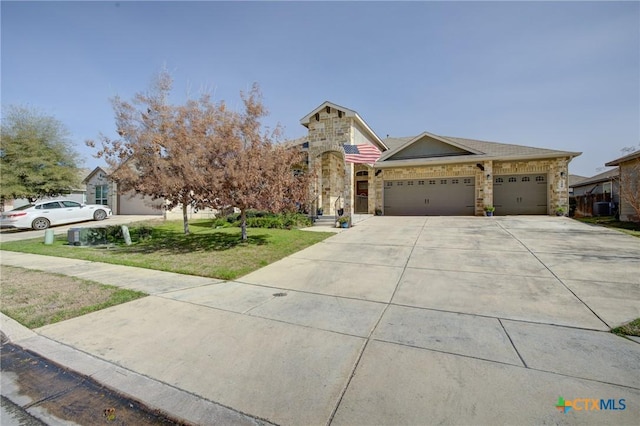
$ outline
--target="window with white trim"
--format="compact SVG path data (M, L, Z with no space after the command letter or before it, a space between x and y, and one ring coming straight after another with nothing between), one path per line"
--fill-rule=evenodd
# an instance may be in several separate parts
M96 191L96 195L95 204L106 205L108 205L108 185L104 184L106 185L96 185L95 189Z

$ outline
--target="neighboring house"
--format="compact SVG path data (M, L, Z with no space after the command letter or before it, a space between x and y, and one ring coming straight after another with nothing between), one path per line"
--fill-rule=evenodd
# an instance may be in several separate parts
M96 167L82 182L86 184L87 204L97 204L108 205L114 213L120 215L158 215L160 216L164 214L162 207L165 203L161 200L153 200L149 197L142 196L131 192L120 192L116 183L109 178L109 173L104 169L100 167Z
M606 166L619 166L620 195L620 220L625 221L631 221L640 222L640 216L637 209L640 204L640 150L607 163Z
M570 174L569 177L568 181L569 187L569 192L570 198L573 194L573 187L577 185L582 181L586 179L588 179L588 177L578 175Z
M78 188L72 189L69 193L54 197L43 197L37 200L39 201L71 200L80 203L86 203L86 188L81 184ZM18 198L20 199L4 200L0 203L0 211L7 211L29 204L29 200L25 198ZM81 180L86 176L89 171L88 169L79 169L77 177Z
M325 102L301 119L301 124L308 128L308 137L296 141L308 154L308 166L317 172L313 196L312 210L321 209L325 215L333 215L342 208L345 213L381 213L387 215L482 215L486 206L494 205L498 215L519 214L554 214L557 208L567 209L569 204L568 163L581 153L441 136L425 132L412 137L380 139L355 111L329 102Z
M180 206L169 211L162 208L165 204L164 200L153 200L151 197L138 194L132 191L128 192L123 192L119 190L117 183L110 178L108 171L100 167L96 167L83 181L86 185L87 203L108 205L116 215L154 215L163 216L165 219L174 220L182 219L182 211ZM210 218L215 217L216 211L211 209L195 209L189 206L188 213L189 219L202 218Z
M572 198L573 214L576 217L586 217L606 215L610 215L614 213L620 201L618 180L619 172L618 167L588 178L584 178L571 185Z

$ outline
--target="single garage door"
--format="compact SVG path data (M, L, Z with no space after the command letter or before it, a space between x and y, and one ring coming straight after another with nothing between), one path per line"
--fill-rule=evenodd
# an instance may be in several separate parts
M502 175L494 177L494 205L496 209L495 215L528 215L547 214L547 174L534 174L532 175Z
M423 215L475 215L475 177L462 177L456 178L420 179L410 180L392 180L384 182L384 214L396 216Z
M127 193L119 196L119 204L118 215L162 215L163 213L161 207L163 203L161 200L154 200L150 197L134 194L136 193Z

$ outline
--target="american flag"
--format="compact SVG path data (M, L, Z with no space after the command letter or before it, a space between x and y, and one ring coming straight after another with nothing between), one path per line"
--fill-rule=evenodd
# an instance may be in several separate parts
M345 162L349 163L362 164L372 164L376 162L381 155L381 151L378 150L375 146L367 144L362 144L358 145L342 145L345 153Z

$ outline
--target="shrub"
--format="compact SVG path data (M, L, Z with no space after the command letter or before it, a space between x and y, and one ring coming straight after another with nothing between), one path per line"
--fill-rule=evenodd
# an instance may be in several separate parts
M288 213L276 214L263 211L253 210L247 210L247 227L254 228L290 229L311 226L312 222L309 217L301 213ZM229 226L239 227L241 223L239 213L235 213L215 219L212 225L214 228L219 227L231 227Z

